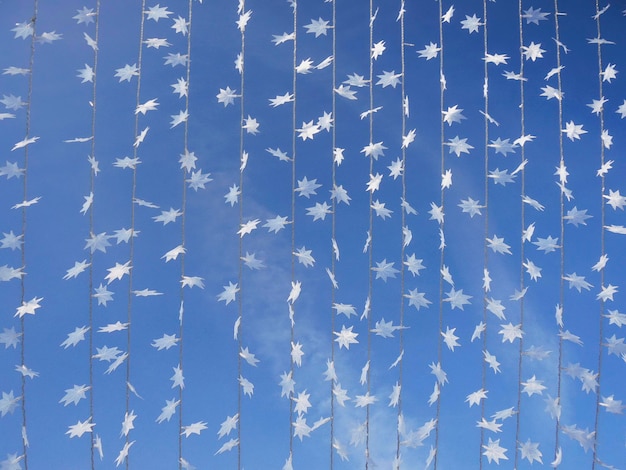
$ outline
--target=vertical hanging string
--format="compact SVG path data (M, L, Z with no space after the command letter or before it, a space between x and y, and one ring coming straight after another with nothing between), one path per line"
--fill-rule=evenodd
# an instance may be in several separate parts
M183 169L182 186L181 231L181 245L183 248L181 251L181 279L184 279L185 272L186 206L187 187L186 183L188 171L186 165ZM191 57L192 15L192 10L193 0L189 0L188 5L188 23L187 46L186 76L187 92L185 96L185 112L189 113L189 108ZM179 369L183 370L184 323L184 286L181 281L179 293L180 299L179 330ZM182 470L184 461L182 450L183 418L183 387L179 385L179 419L178 454L179 460L178 462L179 470ZM188 154L189 126L187 117L184 122L184 135L183 140L184 154Z
M443 175L445 170L445 156L444 147L445 145L443 113L444 109L444 92L445 88L444 79L444 55L443 32L443 0L439 0L439 45L440 51L439 67L440 89L440 174ZM439 301L437 347L438 367L441 368L442 360L442 337L441 333L443 329L443 286L444 280L443 276L444 256L444 247L442 246L440 252L439 297ZM434 469L437 470L438 466L438 450L440 429L441 399L441 393L439 388L437 399L435 436L435 446ZM442 186L440 194L441 207L443 212L444 198L444 191ZM442 220L438 226L443 233L445 221ZM440 386L437 378L436 387Z
M401 96L402 136L406 136L406 122L408 107L406 103L407 98L406 94L405 71L405 31L404 0L401 1L400 22L401 50ZM401 357L404 351L404 311L405 267L404 263L405 253L405 242L402 238L400 257L400 264L401 268L400 277L400 294L399 351ZM402 415L403 359L399 361L398 368L398 385L400 389L398 397L397 409L396 450L396 468L399 468L400 462L400 451L401 443L400 422ZM402 145L401 151L402 157L402 166L403 170L401 175L402 193L402 201L407 201L406 190L406 146ZM401 211L401 233L404 234L404 229L406 225L406 212L403 207Z
M521 225L523 231L525 227L525 203L523 202L525 194L525 170L524 166L525 156L525 146L524 142L525 130L524 62L523 47L524 43L523 28L523 19L522 0L518 0L518 7L519 34L520 54L520 75L523 79L519 80L520 86L520 121L522 142L521 149L521 197L522 201L520 204L521 216ZM521 416L522 392L523 347L524 343L522 334L519 339L518 362L518 378L516 423L514 468L518 468L519 456L519 451ZM520 238L520 292L524 292L525 281L524 276L525 239L522 235ZM521 331L524 331L524 295L520 300L520 325ZM563 223L563 215L561 212L561 227Z
M35 50L36 30L36 23L38 11L38 0L34 0L33 7L33 15L30 21L32 30L30 49L29 67L28 98L26 114L25 139L29 139L31 128L31 106L33 86L33 74ZM22 431L23 459L25 469L28 470L28 456L27 451L28 447L27 430L26 391L26 375L21 373L21 397ZM23 206L21 211L22 221L22 234L21 267L22 277L20 275L21 305L25 304L25 284L23 272L26 265L26 235L27 217L26 213L27 207ZM28 167L29 147L27 144L24 148L24 156L23 201L27 201L28 187ZM25 342L25 322L24 315L20 315L21 340L20 357L22 370L25 370L25 357L26 353Z
M484 82L483 86L484 110L484 189L485 205L484 228L483 246L484 268L483 270L485 279L483 287L483 321L485 328L482 334L482 390L487 390L486 386L487 376L487 362L484 360L487 349L488 322L487 313L487 307L488 303L487 296L489 285L487 280L489 263L489 254L487 241L489 237L489 126L489 107L488 86L489 82L488 67L488 61L484 59ZM488 32L487 9L487 0L483 0L483 26L484 56L487 57L488 51ZM483 469L483 456L482 452L484 441L485 429L481 425L480 432L479 463L479 468ZM485 411L485 400L481 400L481 421L484 421Z
M129 270L127 317L127 347L126 374L126 408L125 420L129 415L130 408L131 366L132 311L133 281L133 275L134 269ZM129 240L129 263L131 267L134 266L135 212L136 186L136 165L133 165L132 170L131 218L130 226L131 234ZM136 108L140 105L140 96L142 76L142 61L145 15L145 0L142 0L141 11L140 33L138 51L138 71L136 95ZM139 133L139 113L135 111L134 135L135 139L133 147L133 160L137 160L139 144L137 140ZM127 449L130 444L130 429L125 436L125 445ZM129 459L127 456L126 461L126 469L129 469Z
M93 49L93 64L92 97L91 101L92 105L91 136L91 160L95 162L96 140L97 94L97 75L99 51L97 46L99 38L100 12L100 0L96 0L95 25L95 36L94 41L96 45ZM88 334L89 348L89 415L91 420L93 420L94 408L93 358L93 270L94 254L93 250L89 250L89 330ZM90 173L90 194L94 194L94 200L95 202L95 186L96 168L92 162ZM94 203L93 201L89 209L89 229L90 237L94 232ZM95 470L95 451L94 440L92 437L90 447L90 457L91 469Z
M602 349L602 343L604 335L604 326L605 300L600 299L599 316L598 357L598 368L597 370L598 382L596 393L595 417L594 422L593 456L592 469L595 470L596 466L598 450L598 440L601 394L601 385L603 358ZM595 4L596 8L596 13L595 17L597 30L597 55L598 67L599 99L603 100L603 74L602 45L600 40L601 36L601 23L600 18L603 12L600 11L599 0L596 0ZM605 210L606 206L605 201L605 172L601 172L601 193L600 197L601 203L601 257L604 258L605 254ZM601 138L600 143L600 168L604 168L605 160L605 147L604 142ZM601 137L605 132L604 123L604 111L602 106L599 111ZM604 268L600 270L600 287L602 291L605 287L605 275Z
M557 67L558 105L559 137L559 146L560 168L565 168L563 138L563 119L561 61L561 55L560 53L562 45L560 41L558 0L554 0L555 35ZM558 369L557 378L557 408L555 430L555 445L554 450L555 462L560 454L560 417L561 395L562 375L563 353L563 340L562 335L559 335ZM564 252L564 191L561 187L560 198L560 217L561 239L560 264L559 307L562 316L564 309L564 261L565 257ZM564 186L566 181L560 180L560 184ZM557 325L560 329L562 325Z
M332 150L331 154L332 172L332 185L333 191L336 187L336 167L334 159L334 154L336 146L336 128L337 124L336 107L336 97L335 93L336 85L336 0L332 0L332 72L332 115L335 121L332 130ZM330 382L330 469L333 470L334 466L334 454L333 450L334 438L334 394L333 392L335 381L332 377ZM330 333L331 361L334 368L335 349L334 345L335 317L335 313L332 308L335 303L336 297L336 291L335 284L331 282L331 324ZM331 233L332 243L336 243L336 211L337 203L336 198L331 198L332 210ZM334 252L334 247L331 247L331 272L334 280L336 278L336 256Z
M241 37L241 48L239 64L240 68L240 86L241 90L240 105L240 109L239 138L240 142L239 154L240 158L239 201L239 228L243 225L244 178L244 170L243 166L244 158L244 127L243 129L245 106L245 26L239 28ZM238 284L239 288L238 305L238 310L239 332L237 336L237 362L238 380L240 381L242 377L242 358L240 352L242 348L243 314L243 286L242 282L243 274L243 237L240 235L238 245ZM242 422L242 387L238 384L237 407L237 415L239 419L237 442L237 466L238 470L242 470L241 459L241 453L242 434L241 430ZM239 0L238 12L239 16L245 13L245 0Z
M297 0L292 0L293 16L293 47L292 70L292 90L294 98L292 102L292 157L291 190L291 282L293 287L296 281L295 276L295 254L296 250L295 246L296 222L296 153L297 147L296 134L297 122L296 124L297 96L297 27ZM292 397L289 397L289 458L291 462L293 454L293 438L294 406ZM294 321L292 317L290 324L290 347L293 348L295 338L294 325ZM290 353L290 377L293 382L295 369L293 355ZM292 304L289 308L293 308Z
M373 191L369 191L369 230L368 237L369 241L368 260L368 295L367 300L369 304L369 309L367 312L367 370L366 378L367 386L367 394L369 397L370 387L370 373L371 369L370 365L371 355L371 321L373 285L373 277L372 273L373 261ZM369 145L373 143L373 123L374 95L373 90L374 84L373 77L373 28L375 18L373 8L373 0L369 1L369 16L370 20L369 27L369 129ZM365 468L368 469L370 456L369 452L370 434L370 405L368 401L366 408L366 429ZM373 176L373 155L369 155L369 174Z

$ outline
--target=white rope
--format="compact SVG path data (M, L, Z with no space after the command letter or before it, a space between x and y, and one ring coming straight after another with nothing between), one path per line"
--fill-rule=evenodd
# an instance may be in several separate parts
M188 172L186 165L182 170L182 189L181 220L181 245L183 248L181 251L181 279L184 279L185 273L185 254L186 230L186 201L187 187L186 183ZM189 19L188 23L187 42L186 81L188 91L190 87L191 53L192 26L193 0L189 0L188 5L188 13ZM184 314L182 310L185 298L184 291L184 286L182 282L180 285L180 299L181 311L179 319L179 362L178 367L183 371L184 356L183 352L184 340ZM178 459L179 470L182 470L184 461L182 440L183 430L183 387L179 385L179 418L178 425L179 429L178 436ZM184 132L183 141L184 153L188 154L188 148L189 122L187 117L184 122ZM189 109L190 95L189 90L185 95L185 110L188 114Z
M125 417L129 415L130 407L131 362L132 314L133 278L134 269L130 269L128 276L128 293L127 316L127 348L126 371L125 412ZM131 209L131 220L130 225L131 235L129 239L129 260L130 266L134 266L135 213L136 183L136 165L133 165L132 172L132 189L130 205ZM141 104L140 99L142 75L142 60L145 17L145 0L142 0L140 29L138 51L138 70L136 94L136 108ZM139 134L139 113L135 112L134 134L133 157L136 161L138 154L137 138ZM125 443L126 449L130 444L130 429L125 435ZM126 469L130 468L128 456L125 460Z
M28 100L26 110L26 120L25 139L29 139L31 127L31 112L33 88L33 74L35 51L36 29L36 23L38 11L38 0L34 0L33 7L33 16L30 22L32 30L30 49L28 90ZM21 403L23 458L25 470L28 470L28 454L27 427L26 394L26 376L21 373ZM21 211L22 221L22 230L21 269L24 270L26 266L26 245L27 207L23 206ZM23 196L23 200L27 202L28 186L28 167L29 147L27 144L24 148ZM20 315L21 340L20 355L22 371L25 367L25 361L26 349L25 345L26 335L24 316ZM20 278L21 304L23 305L25 301L25 294L26 288L23 274Z
M595 415L594 424L593 455L592 470L595 470L598 459L598 442L601 400L601 394L603 359L602 351L604 332L605 301L600 298L599 313L598 356L597 363L598 383L596 393ZM601 171L601 192L600 196L601 204L601 257L605 257L605 230L606 202L604 197L605 191L605 173ZM597 40L597 47L598 79L599 100L604 96L603 89L603 71L602 48L601 41ZM601 19L602 13L599 4L599 0L596 0L595 4L596 8L596 13L595 17L597 30L597 38L601 38ZM600 138L600 168L603 168L605 163L605 148L604 141ZM602 106L599 111L600 127L601 136L605 135L605 129L604 110ZM600 286L603 290L605 286L605 269L600 269Z
M520 441L521 411L522 405L522 382L523 360L524 336L519 337L518 360L518 376L516 420L514 465L516 469L519 464L519 446L517 445ZM523 80L519 80L520 86L520 117L521 137L525 136L525 101L524 93L525 89L524 70L524 62L525 58L523 54L524 37L523 34L523 19L522 0L519 0L518 5L519 36L520 52L520 75ZM521 213L521 226L523 232L525 225L525 205L524 201L525 193L525 168L523 163L525 160L525 146L523 143L521 146L521 199L520 209ZM522 235L520 238L520 292L524 292L525 281L524 274L525 244L525 239ZM520 300L520 329L524 332L524 310L525 300L523 296Z
M443 14L443 0L439 0L438 20L439 22L439 52L440 114L440 174L443 175L445 168L445 135L444 122L442 117L444 109L444 67ZM442 274L445 260L444 255L444 246L442 246L440 251L439 276L439 302L437 344L437 348L438 366L441 367L443 354L442 353L443 309L444 302L443 295L443 291L444 279ZM434 469L438 469L439 454L438 450L439 446L440 431L441 401L441 391L438 392L436 406L435 444ZM442 185L440 196L441 205L443 213L444 201L444 190ZM444 234L444 221L441 221L439 228Z
M489 263L489 251L487 241L489 237L489 130L489 103L488 86L489 82L488 67L488 62L484 60L484 119L484 188L485 206L483 248L483 265L484 273L488 273ZM485 326L482 335L482 353L483 357L482 364L482 390L487 390L486 384L487 378L487 365L484 359L487 349L488 323L487 306L488 304L487 293L488 286L486 282L483 288L483 322ZM483 40L484 56L487 57L488 51L488 32L487 9L487 0L483 0ZM483 452L485 429L481 426L480 431L479 464L479 468L482 470L483 466ZM484 421L485 411L485 400L481 400L481 421Z
M93 355L93 275L94 253L90 249L89 260L89 363L89 408L91 420L93 419L94 409ZM99 54L98 47L93 47L94 58L93 63L92 97L91 148L91 158L95 161L96 147L96 131L97 109L97 80L98 58ZM99 40L100 10L100 0L96 0L95 25L95 37L94 39L96 46ZM90 235L94 233L94 203L92 202L89 211L89 231ZM95 202L95 182L96 172L92 164L90 174L90 194L94 195ZM94 439L91 439L90 450L90 457L91 469L95 470L95 452Z

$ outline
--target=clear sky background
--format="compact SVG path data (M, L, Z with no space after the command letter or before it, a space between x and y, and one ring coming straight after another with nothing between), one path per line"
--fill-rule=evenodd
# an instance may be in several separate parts
M0 0L0 469L175 468L309 469L538 467L623 468L626 463L624 307L626 173L624 133L626 94L623 78L626 3L560 2L545 1L386 2L278 1L131 2L118 0L86 4L71 0L39 3L35 22L33 2Z

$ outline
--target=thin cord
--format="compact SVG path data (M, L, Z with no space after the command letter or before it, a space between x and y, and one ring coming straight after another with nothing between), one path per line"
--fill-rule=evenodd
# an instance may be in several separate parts
M444 264L444 247L442 246L440 252L440 261L439 290L438 335L437 345L438 367L441 367L442 359L442 337L441 333L443 330L443 285L444 281L442 273ZM439 64L440 86L440 116L443 116L444 106L444 55L443 32L443 6L442 4L443 0L439 0L439 41L440 55ZM438 450L440 429L441 399L441 391L438 392L437 399L436 421L435 432L435 441L434 470L438 469ZM441 117L440 128L440 172L443 176L445 165L445 151L444 153L445 137L444 122ZM442 208L444 204L444 192L442 187L440 195L441 204ZM443 233L444 227L444 221L442 220L438 226ZM437 380L436 387L440 383Z
M519 339L518 360L518 379L517 402L515 443L515 468L518 468L519 456L520 431L521 419L522 391L523 354L524 340L522 334ZM524 45L522 7L522 0L519 0L518 5L519 33L520 55L520 76L524 78L524 58L522 46ZM524 140L525 132L525 92L524 80L520 81L520 114L521 136ZM520 292L524 291L525 284L524 271L525 239L521 236L520 247ZM525 168L522 168L521 175L521 195L522 201L520 206L521 216L521 226L523 231L525 226L525 203L523 202L525 194ZM524 296L520 300L520 328L524 332ZM521 158L522 166L525 159L525 143L521 144ZM561 212L561 225L563 220Z
M292 4L293 10L293 52L292 65L293 69L292 76L292 90L294 98L292 102L292 151L291 196L291 281L293 286L295 282L295 254L296 250L295 246L296 224L296 153L297 149L296 132L297 125L296 121L297 99L297 35L297 0L293 0ZM289 397L289 457L292 458L293 454L293 436L294 410L293 397ZM295 335L293 318L290 323L290 347L293 348ZM292 381L295 371L293 355L290 353L290 376Z
M332 0L332 23L333 27L332 44L332 116L335 121L332 128L332 150L331 154L332 174L332 188L336 189L336 166L334 160L334 153L336 146L336 127L337 123L336 110L336 97L335 93L336 85L336 0ZM333 450L334 438L334 408L335 402L333 393L335 380L331 378L330 392L330 469L333 470L334 466L334 454ZM334 368L335 350L334 344L335 314L332 308L336 300L336 291L335 284L331 282L331 323L330 334L331 362ZM337 203L336 198L331 198L332 209L331 232L332 242L336 244L336 211ZM336 257L334 251L334 247L331 247L331 272L334 280L336 273Z
M95 27L95 35L94 60L92 88L92 111L91 134L91 158L95 161L96 143L97 94L97 78L98 60L99 54L97 45L99 37L100 0L96 0ZM90 418L93 419L94 409L93 356L93 267L94 255L93 250L90 250L89 259L89 340L89 381L90 385L89 394L89 402ZM95 196L89 209L89 219L90 235L94 234L94 206ZM95 182L96 172L92 164L90 172L90 194L95 194ZM94 440L92 437L90 447L90 457L91 469L95 470L95 451Z
M186 210L187 188L186 182L188 171L186 165L183 169L182 186L181 231L181 244L183 248L181 251L181 280L185 275L185 255L186 227ZM186 75L187 92L185 96L185 102L186 112L188 113L189 108L191 57L192 22L193 0L189 0L188 5L189 17L187 37L187 52ZM181 281L180 290L180 297L181 313L179 319L179 368L183 370L184 323L183 320L184 315L183 308L185 298L184 291L184 287ZM178 424L179 428L178 445L179 460L178 462L179 470L183 468L182 438L183 418L183 387L179 385L179 420ZM184 132L183 143L185 155L188 153L189 130L188 117L184 120Z
M565 164L563 138L563 114L562 95L561 56L560 52L561 48L559 25L559 13L558 0L554 0L555 36L557 47L557 54L556 52L557 64L558 108L559 132L559 144L560 168L564 168ZM564 311L564 214L564 192L561 188L560 197L560 217L561 239L560 262L560 283L559 288L560 304L558 308ZM558 369L557 380L557 406L560 407L561 399L562 377L563 351L563 338L559 335ZM555 461L560 452L560 412L556 412L554 457ZM565 181L560 180L560 184L565 185Z
M369 310L367 313L367 370L366 378L367 384L367 395L369 396L371 385L370 381L371 339L371 322L373 283L372 269L373 265L373 191L369 191L369 231L368 270L368 294ZM374 85L373 80L373 27L374 23L373 0L370 0L369 5L370 20L369 29L370 50L369 55L369 140L370 146L373 142L373 122L374 96L373 89ZM366 456L365 465L366 470L368 470L370 457L369 449L370 437L370 405L368 401L366 408L366 447L365 452ZM371 154L369 158L369 174L373 175L373 155Z
M598 360L598 384L596 392L596 400L594 426L593 455L592 470L595 470L596 466L598 450L598 440L600 411L601 395L601 384L603 360L602 347L602 342L604 335L604 323L603 319L605 310L605 301L600 298L599 319ZM601 172L601 256L605 257L605 213L606 205L604 196L605 192L605 173ZM601 41L597 41L597 48L599 93L600 100L603 96L603 79L602 75L603 67ZM601 29L599 0L596 0L595 4L596 8L596 15L597 37L601 39ZM601 136L605 131L604 122L604 111L602 106L599 111ZM601 138L600 160L602 169L605 163L605 145ZM601 289L604 289L605 275L604 269L600 269L600 281Z
M489 126L489 107L488 86L489 82L488 67L488 62L484 59L484 83L483 93L485 111L484 109L484 188L485 206L484 229L483 245L484 267L484 273L488 272L489 262L489 254L487 240L489 236ZM483 320L485 327L482 336L482 349L483 353L482 368L482 390L486 390L487 372L487 365L485 360L485 353L487 350L488 321L487 314L487 294L488 284L485 282L483 289ZM487 0L483 0L483 42L485 58L487 57L488 47ZM479 463L479 468L482 470L483 466L483 455L482 450L484 445L485 429L481 425L480 432ZM481 400L481 421L484 420L485 412L485 400Z
M405 33L404 0L402 0L401 5L400 21L401 51L401 72L402 76L401 85L401 96L402 136L406 136L406 110L405 55ZM405 242L402 238L400 257L401 272L400 273L400 303L399 344L400 354L403 354L404 348L404 308L405 304L404 300L405 278L406 271L404 263L405 253ZM399 425L402 417L402 413L403 361L401 359L398 365L398 386L400 387L397 406L398 408L397 416L398 424L396 434L396 468L399 469L400 463L401 434ZM403 169L401 177L402 189L402 201L406 201L406 146L402 145L401 151L402 157L402 167ZM402 207L401 214L401 220L402 236L404 236L404 229L406 226L406 211Z
M38 0L34 0L33 7L33 16L31 20L32 35L31 37L29 67L28 100L26 111L26 120L25 139L29 139L31 127L31 106L33 86L33 73L35 50L36 33L35 29L38 11ZM27 435L26 390L26 376L21 373L21 397L22 431L23 457L25 470L28 470L28 457L27 450L28 446ZM24 270L26 265L26 228L27 224L26 209L24 205L21 212L22 218L22 243L21 258L22 270ZM27 189L29 145L24 146L24 161L23 200L27 201ZM22 370L25 366L25 323L24 316L20 315L21 340L22 338L20 353ZM21 300L22 306L25 301L25 286L24 275L20 276Z
M241 40L240 73L240 85L241 89L240 106L240 133L239 137L240 143L240 175L239 186L240 190L239 195L239 227L243 225L244 178L243 170L244 153L244 128L243 128L245 105L245 27L240 27ZM239 331L237 337L238 346L237 353L237 359L238 381L242 376L242 358L240 352L242 350L243 302L243 237L240 235L238 246L238 283L239 287L238 308ZM237 438L237 469L241 470L241 450L242 434L241 430L242 422L242 385L238 384L237 408L239 424L237 428L238 435ZM245 0L240 0L238 13L241 15L245 13Z
M128 415L130 407L131 352L132 324L133 268L129 271L128 294L127 317L127 346L126 373L126 384L125 401L126 409L125 420ZM129 261L131 268L134 264L135 213L136 185L136 164L132 169L131 219L131 233L129 241ZM140 33L138 51L138 71L136 95L136 106L140 106L140 96L142 73L142 61L145 15L145 0L142 0L141 11ZM138 151L137 138L139 134L139 113L135 112L135 117L134 130L135 142L133 146L133 159L137 159ZM125 434L125 443L127 449L130 444L130 429ZM129 466L129 459L127 455L125 462L126 469L128 470Z

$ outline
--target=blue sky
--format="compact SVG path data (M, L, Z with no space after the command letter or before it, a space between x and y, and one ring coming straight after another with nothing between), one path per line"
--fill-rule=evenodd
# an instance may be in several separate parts
M288 469L290 451L293 468L425 468L434 449L438 450L429 468L548 467L561 452L561 468L620 467L626 459L623 407L623 340L624 186L623 136L626 92L622 76L625 6L596 4L562 5L556 30L555 2L424 2L418 6L401 2L337 2L334 29L332 1L299 2L294 33L294 10L287 1L146 2L103 1L96 28L95 5L70 0L38 5L34 43L29 27L33 3L0 0L0 97L0 274L22 269L24 275L0 277L0 468L112 468L116 467ZM294 394L281 397L281 377L292 371ZM97 358L108 348L117 348L118 368ZM246 18L242 75L234 65L242 46L241 22ZM221 424L238 414L238 422L228 435L219 436ZM448 380L440 387L431 371L439 362ZM83 387L84 399L67 403L67 390ZM557 421L546 405L559 396L562 413ZM167 404L181 400L170 419L158 420ZM264 224L285 216L284 228L273 233ZM171 379L179 366L184 376L184 390ZM332 358L337 380L324 380ZM107 246L89 250L97 235ZM401 404L389 405L396 385ZM240 439L230 450L219 452L230 439ZM79 437L79 423L95 424ZM240 383L255 385L250 397ZM495 431L476 426L483 418ZM306 419L302 439L294 434ZM242 148L248 158L241 172ZM562 327L554 316L562 310Z

